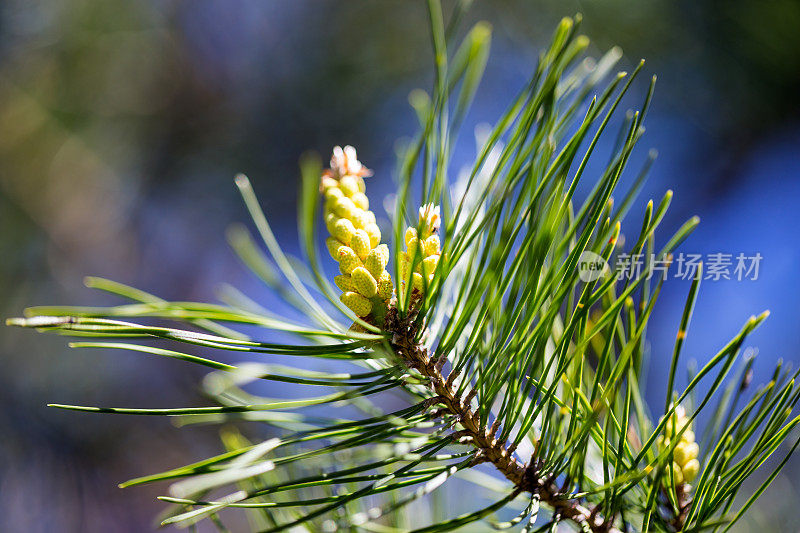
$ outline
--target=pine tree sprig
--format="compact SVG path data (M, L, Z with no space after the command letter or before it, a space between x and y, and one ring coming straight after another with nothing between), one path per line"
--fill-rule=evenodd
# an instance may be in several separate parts
M750 391L753 359L745 349L746 337L768 317L766 312L752 318L678 390L683 353L703 270L696 270L672 346L665 402L651 411L641 385L648 356L647 328L665 281L652 273L654 261L666 262L700 222L694 216L662 243L660 226L673 199L671 190L646 206L637 232L623 238L622 226L657 154L651 150L640 169L629 169L655 89L653 76L636 110L623 110L645 65L640 61L630 73L612 72L622 53L614 47L597 61L583 56L590 42L579 32L580 16L561 21L528 80L494 125L476 133L476 161L455 177L450 161L463 123L487 65L492 28L480 22L457 44L458 24L468 2L458 2L448 19L437 0L428 0L435 73L431 94L418 90L409 97L421 129L399 152L392 230L381 232L371 211L366 170L351 147L335 149L329 170L311 153L300 158L301 187L297 221L302 259L283 252L246 176L235 177L260 242L243 225L230 228L227 240L243 264L295 312L292 319L261 307L254 296L225 285L220 292L222 304L167 301L140 290L100 278L86 278L86 285L124 299L113 307L35 307L6 323L80 338L70 347L132 352L211 368L202 390L213 406L148 409L50 404L56 408L86 412L172 417L176 425L222 424L223 454L121 483L121 487L170 482L162 524L189 526L206 519L224 532L223 510L245 511L253 531L307 530L448 531L500 514L511 517L490 521L494 528L553 532L563 521L585 532L728 530L774 480L796 447L800 417L791 417L800 399L799 373L778 365L770 383ZM470 484L479 503L462 515L438 510L434 523L422 525L409 510L434 499L454 478ZM642 270L623 280L606 269L593 279L582 279L579 268L587 256L608 265L625 253L648 256ZM791 439L786 455L754 493L740 495L744 482ZM298 388L292 399L265 397L260 382ZM218 350L255 359L233 365L215 355ZM636 172L630 189L615 200L624 173ZM268 424L271 438L249 436L248 426ZM700 414L710 413L705 432L695 434ZM319 252L324 228L332 260ZM578 198L579 182L592 181L586 198ZM615 138L609 153L601 154L602 138ZM594 171L598 157L607 161Z

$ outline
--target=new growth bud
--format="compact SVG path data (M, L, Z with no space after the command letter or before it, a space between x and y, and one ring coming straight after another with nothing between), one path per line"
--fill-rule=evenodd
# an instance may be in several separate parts
M410 286L421 293L432 283L441 253L440 240L437 234L440 224L440 208L431 204L427 204L419 209L419 234L417 229L411 227L407 228L404 238L406 246L406 251L401 253L399 258L400 264L401 287Z
M358 161L355 149L351 146L337 147L333 151L329 169L324 172L321 181L321 188L324 198L324 220L330 236L325 242L331 256L338 262L341 275L334 277L334 283L343 291L340 300L359 317L366 317L381 308L385 309L393 290L391 277L385 269L388 262L388 246L380 243L381 235L373 212L369 210L369 201L365 193L364 178L372 173Z
M697 458L699 453L699 447L695 440L695 435L691 428L689 420L683 407L677 405L674 412L666 422L663 435L657 438L657 443L661 449L667 449L675 439L679 440L673 451L673 462L671 466L672 474L676 485L693 482L700 470L700 464Z

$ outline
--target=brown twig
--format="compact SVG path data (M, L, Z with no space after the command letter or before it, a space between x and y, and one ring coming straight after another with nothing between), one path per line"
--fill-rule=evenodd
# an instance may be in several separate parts
M689 485L682 483L676 487L676 496L678 507L678 512L669 522L675 531L683 531L688 512L691 506L692 500Z
M428 400L429 406L440 405L437 415L443 410L455 416L463 429L457 433L461 441L471 442L478 450L479 462L490 462L519 490L538 495L541 502L550 506L556 514L596 533L620 533L611 520L600 516L596 509L592 510L564 494L555 483L554 477L543 477L533 462L525 466L513 456L513 451L495 437L500 426L497 420L490 428L481 423L479 413L471 409L470 400L477 394L473 388L463 398L455 385L455 372L447 376L442 375L440 362L430 357L426 349L415 342L416 333L413 314L401 320L396 308L391 307L386 316L385 329L392 333L392 345L397 355L411 368L415 369L430 380L430 387L435 396Z

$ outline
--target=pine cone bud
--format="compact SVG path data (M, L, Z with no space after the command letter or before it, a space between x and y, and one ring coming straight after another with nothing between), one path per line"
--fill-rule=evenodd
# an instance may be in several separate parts
M381 234L373 212L369 210L369 201L365 193L364 177L371 174L358 160L355 149L350 146L334 148L330 168L322 175L320 188L324 196L324 220L331 237L326 240L326 246L331 256L338 261L341 274L334 278L335 285L343 291L341 301L359 317L367 317L379 303L385 308L393 290L392 278L385 269L389 258L389 250L385 244L380 244Z
M358 293L367 298L373 298L377 293L377 281L367 269L363 267L356 267L351 274L352 283Z
M407 250L399 255L401 282L401 288L408 285L422 293L431 284L439 261L441 252L439 236L435 234L440 226L440 208L431 204L427 204L419 209L419 231L411 227L407 228L404 237Z
M363 318L369 315L372 310L372 303L365 297L355 292L345 292L340 296L340 300L358 316Z
M697 458L699 454L699 446L695 441L695 435L689 426L690 422L683 407L677 406L674 412L665 424L664 434L657 438L656 443L660 448L665 449L669 447L672 440L678 438L678 434L683 431L679 441L673 450L673 462L671 467L674 480L677 485L692 482L700 471L700 464Z

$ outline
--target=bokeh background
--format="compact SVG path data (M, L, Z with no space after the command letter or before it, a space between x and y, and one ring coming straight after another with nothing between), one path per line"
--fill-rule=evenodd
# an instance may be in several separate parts
M355 144L363 161L376 171L371 195L390 191L396 138L413 134L416 123L406 101L410 89L431 86L431 53L423 1L208 1L6 0L0 3L0 313L9 317L34 304L112 304L115 300L81 286L86 273L111 278L172 299L214 300L217 285L230 281L261 302L270 298L226 248L224 231L228 223L247 220L231 180L238 171L250 175L279 238L290 251L296 248L295 207L300 153L311 149L326 155L334 144ZM634 213L672 187L676 194L661 239L695 213L703 221L683 251L762 254L759 280L705 282L684 353L701 364L726 342L749 316L770 308L772 315L749 343L758 353L755 379L765 381L777 359L800 364L798 203L800 196L800 3L792 0L514 1L477 2L465 21L489 20L494 30L492 58L466 130L496 117L533 68L539 48L562 16L582 12L595 56L617 43L624 49L623 68L647 57L646 73L660 77L639 160L651 145L661 153ZM116 489L117 482L197 459L220 449L214 427L177 429L164 419L86 415L47 409L45 402L147 407L201 405L198 383L204 373L177 362L133 354L69 350L62 338L2 327L0 339L0 531L153 531L159 488ZM737 530L794 531L800 514L800 458L794 460ZM669 281L651 328L652 355L647 394L658 404L664 396L664 374L689 282ZM463 135L454 162L457 169L475 155L470 135Z

